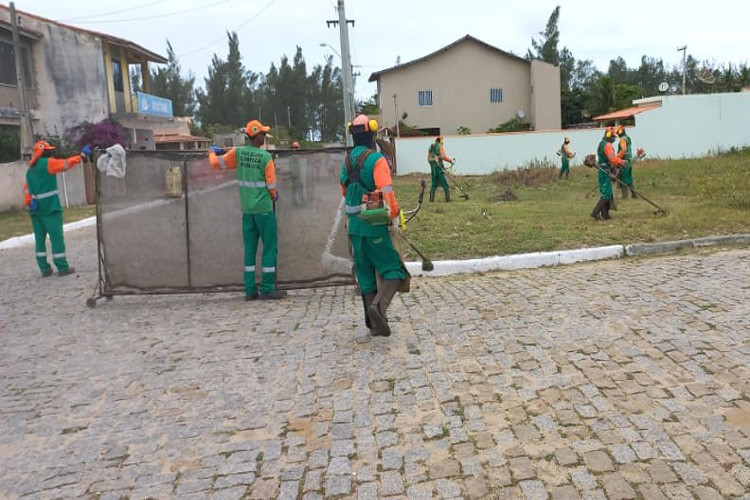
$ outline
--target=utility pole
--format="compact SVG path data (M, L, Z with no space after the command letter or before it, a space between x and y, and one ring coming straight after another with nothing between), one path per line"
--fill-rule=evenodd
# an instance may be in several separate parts
M344 0L338 0L338 4L337 8L339 17L338 20L330 20L326 21L327 26L335 25L339 25L340 36L342 67L344 120L346 124L350 123L353 119L355 110L354 101L354 91L351 62L350 58L349 45L348 28L347 23L351 23L354 27L354 20L347 20L345 13L345 4ZM345 134L347 147L353 145L351 135Z
M15 60L15 65L17 76L17 81L20 97L20 148L21 158L24 159L31 154L33 138L33 131L31 123L31 119L28 108L28 102L26 92L26 83L24 78L24 74L22 60L22 49L18 30L16 10L13 2L10 2L10 8L12 36Z
M290 106L287 106L288 125L288 126L291 131L291 125L290 110Z
M685 45L676 49L678 50L676 51L683 51L683 60L682 83L682 92L684 96L686 93L686 50L687 46Z

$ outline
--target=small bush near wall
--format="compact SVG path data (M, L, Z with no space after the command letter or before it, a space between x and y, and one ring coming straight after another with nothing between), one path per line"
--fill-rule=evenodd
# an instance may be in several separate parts
M503 123L494 128L489 129L487 133L500 133L509 132L526 131L530 130L530 124L522 123L520 119L515 117Z
M12 162L20 159L20 135L18 127L2 126L0 129L0 163Z

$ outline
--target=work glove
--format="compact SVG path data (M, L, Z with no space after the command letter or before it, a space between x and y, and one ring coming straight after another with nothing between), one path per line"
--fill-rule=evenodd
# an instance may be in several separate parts
M225 150L217 146L210 146L210 148L209 149L215 154L219 156L223 155L227 152Z
M80 153L84 158L90 158L92 153L91 146L89 145L85 145L82 149Z
M278 189L272 197L273 202L277 202L279 199L279 194Z
M38 203L36 198L32 198L29 205L29 212L33 213L37 210L38 206Z

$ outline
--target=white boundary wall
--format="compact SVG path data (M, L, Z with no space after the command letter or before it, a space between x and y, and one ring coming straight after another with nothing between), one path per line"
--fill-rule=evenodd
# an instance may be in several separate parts
M686 158L706 156L733 147L750 147L750 92L734 93L666 96L639 100L634 103L663 102L661 107L635 115L636 126L627 128L635 148L643 147L649 158ZM559 166L560 161L556 154L566 135L571 139L571 149L578 154L571 164L581 164L586 154L594 153L602 135L602 129L562 130L501 134L445 135L445 150L447 155L457 159L455 170L457 174L488 174L494 171L520 168L538 161L547 161ZM427 150L434 137L396 138L396 156L399 175L414 173L429 173Z

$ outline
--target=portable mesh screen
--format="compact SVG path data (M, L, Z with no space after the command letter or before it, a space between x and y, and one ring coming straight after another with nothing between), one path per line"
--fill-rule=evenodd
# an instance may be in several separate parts
M238 187L234 170L222 171L211 168L205 153L151 152L128 153L126 176L122 179L99 174L97 203L100 274L100 291L102 295L239 290L243 288L244 249ZM346 149L338 148L312 151L273 151L280 197L276 205L278 235L277 288L285 289L353 283L347 233L345 227L339 176ZM260 270L262 248L258 248L256 268Z

